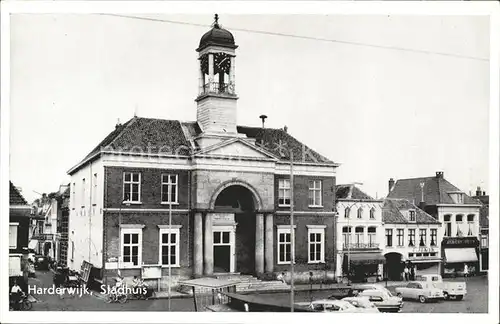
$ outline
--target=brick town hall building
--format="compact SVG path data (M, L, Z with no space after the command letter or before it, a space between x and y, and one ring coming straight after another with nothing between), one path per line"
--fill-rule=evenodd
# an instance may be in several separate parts
M78 164L68 171L71 177L71 210L69 222L68 266L78 270L84 261L91 263L97 280L115 277L118 269L123 277L142 276L148 267L160 268L163 288L168 277L167 269L170 262L174 286L178 280L222 273L237 273L271 277L289 269L291 253L290 232L290 150L293 154L296 270L299 277L322 273L332 277L335 266L334 239L334 201L336 164L312 150L288 134L286 129L237 126L237 96L235 90L235 42L232 34L219 26L216 20L212 29L202 36L198 47L199 81L200 92L197 98L197 121L189 122L135 117L116 128ZM172 222L169 228L169 205L172 209Z

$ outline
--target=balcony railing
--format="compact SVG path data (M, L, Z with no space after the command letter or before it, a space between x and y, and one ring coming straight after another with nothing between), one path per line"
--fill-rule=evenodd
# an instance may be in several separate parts
M343 249L347 250L348 249L354 249L352 250L359 249L375 249L379 248L379 243L343 243Z
M213 82L209 82L205 84L200 88L200 95L211 94L218 94L235 95L235 87L234 83L225 83Z

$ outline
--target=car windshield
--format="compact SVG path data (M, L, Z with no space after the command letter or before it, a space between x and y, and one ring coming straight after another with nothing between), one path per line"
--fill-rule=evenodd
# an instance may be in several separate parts
M386 288L384 288L383 291L385 291L389 297L393 297L392 293Z
M358 308L371 308L376 307L366 298L359 298L355 299L348 299L347 301L354 306Z

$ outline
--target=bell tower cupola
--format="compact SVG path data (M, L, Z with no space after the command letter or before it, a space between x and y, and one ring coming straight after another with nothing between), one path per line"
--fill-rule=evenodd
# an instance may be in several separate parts
M211 30L204 34L201 38L199 46L196 50L199 54L199 93L195 101L197 102L197 120L201 127L204 134L211 135L228 135L237 136L237 97L235 89L235 50L238 46L235 43L233 35L227 30L222 28L219 23L219 18L217 13L214 18L214 22Z

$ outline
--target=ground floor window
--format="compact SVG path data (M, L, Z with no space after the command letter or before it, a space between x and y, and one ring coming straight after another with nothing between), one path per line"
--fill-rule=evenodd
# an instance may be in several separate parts
M17 231L19 223L9 223L9 248L12 249L16 249L17 247Z
M278 228L278 264L286 264L291 262L291 233L289 228Z
M130 263L134 266L138 266L141 265L142 247L142 228L122 228L121 231L122 244L121 251L121 258L124 263Z
M308 261L310 263L320 263L324 262L324 258L325 228L327 226L308 226L308 236L309 240L308 245L308 252L309 256Z
M179 228L173 228L170 230L167 228L160 228L159 234L160 250L160 264L163 265L179 266L179 248L180 244L179 242L180 232Z

